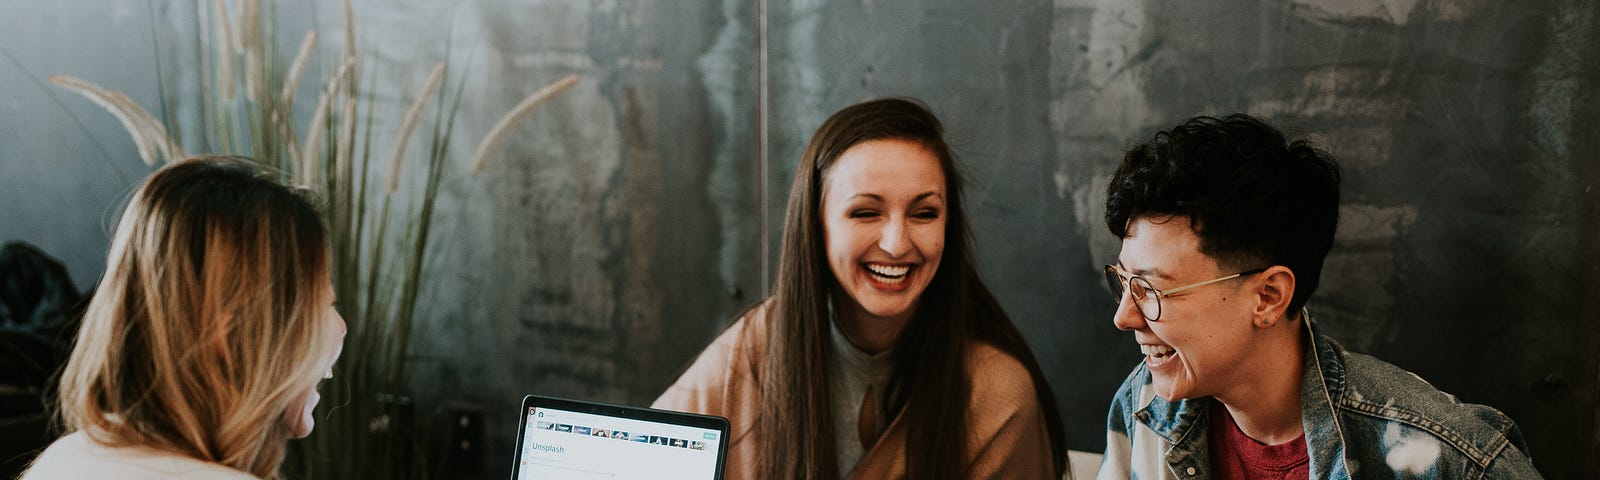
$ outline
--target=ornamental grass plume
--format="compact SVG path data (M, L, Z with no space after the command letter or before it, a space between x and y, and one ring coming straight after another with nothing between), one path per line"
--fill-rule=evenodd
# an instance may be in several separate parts
M81 94L114 115L132 137L143 161L148 165L155 165L161 158L170 162L187 156L183 149L169 137L166 130L159 121L123 93L109 90L77 78L63 75L54 75L49 78L51 83Z
M315 29L310 29L305 36L288 70L279 97L279 101L291 105L295 98L296 91L317 38L317 33Z
M213 11L217 30L213 40L218 41L222 44L217 50L217 72L220 76L217 83L222 89L222 95L225 100L231 100L235 97L234 58L238 52L232 31L232 23L229 18L225 0L213 0Z
M323 135L308 135L303 145L296 149L294 145L290 145L290 152L297 150L302 151L293 159L300 168L296 170L299 174L298 180L302 183L308 185L315 184L317 171L322 167L315 161L321 158L320 153ZM309 125L313 126L322 125L326 122L330 104L337 95L343 79L353 67L353 59L347 59L336 71L323 90L316 105Z
M392 193L398 190L401 167L410 138L426 104L427 99L433 95L438 88L443 78L446 66L442 63L435 65L422 89L408 110L403 120L392 151L387 186L387 192Z
M531 113L534 109L545 101L575 84L578 79L578 75L569 75L532 94L521 101L514 107L493 126L475 150L471 164L471 171L475 173L483 170L491 153L498 151L500 145L511 128Z

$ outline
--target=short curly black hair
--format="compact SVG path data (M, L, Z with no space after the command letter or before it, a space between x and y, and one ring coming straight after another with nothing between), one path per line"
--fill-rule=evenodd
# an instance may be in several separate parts
M1146 216L1186 216L1200 238L1200 250L1226 268L1243 270L1278 265L1290 268L1298 282L1288 311L1298 311L1317 288L1324 258L1331 249L1338 224L1341 174L1335 157L1305 139L1289 142L1279 130L1247 114L1232 114L1221 117L1196 116L1169 130L1156 133L1150 141L1132 147L1108 184L1105 221L1111 233L1126 239L1129 221Z

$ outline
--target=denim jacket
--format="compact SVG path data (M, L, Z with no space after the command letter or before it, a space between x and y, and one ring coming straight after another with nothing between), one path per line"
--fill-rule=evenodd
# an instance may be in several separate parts
M1312 347L1306 356L1302 385L1302 415L1311 479L1539 479L1519 430L1509 418L1492 407L1460 403L1454 396L1440 391L1412 373L1367 355L1349 352L1331 338L1324 336L1308 314L1303 316ZM1141 363L1122 384L1112 402L1107 421L1107 444L1097 480L1209 479L1208 414L1210 397L1169 402L1154 395L1149 370Z

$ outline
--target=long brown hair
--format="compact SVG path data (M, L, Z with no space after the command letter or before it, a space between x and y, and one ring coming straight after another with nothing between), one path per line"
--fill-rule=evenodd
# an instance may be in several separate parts
M327 234L317 211L306 197L280 184L246 158L206 157L177 162L158 171L140 185L119 221L107 261L107 270L88 307L60 383L59 410L66 427L110 446L145 446L231 467L261 477L276 477L291 432L284 422L285 410L319 377L320 353L339 340L322 319L328 271Z
M969 228L961 203L960 176L953 156L943 137L942 125L926 106L913 99L891 98L865 102L845 108L824 121L804 151L788 200L780 265L768 315L767 354L759 366L761 397L760 478L837 478L830 395L826 372L830 346L829 295L844 294L828 266L821 214L822 193L826 176L837 158L853 145L873 140L906 140L916 142L937 156L945 176L948 211L943 258L912 319L893 348L894 374L888 393L889 412L902 411L908 429L906 459L908 478L959 477L966 469L966 417L971 385L965 368L967 348L974 342L988 343L1016 358L1029 370L1049 431L1055 469L1059 473L1065 464L1064 434L1054 397L1029 347L975 270Z

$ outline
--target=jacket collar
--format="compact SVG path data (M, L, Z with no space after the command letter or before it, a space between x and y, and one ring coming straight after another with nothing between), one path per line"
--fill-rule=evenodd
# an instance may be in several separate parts
M1345 369L1344 352L1338 344L1322 334L1321 330L1307 310L1302 310L1304 331L1308 339L1309 350L1305 356L1302 378L1302 421L1306 436L1311 466L1311 478L1336 478L1344 476L1342 429L1334 410L1345 389ZM1174 450L1196 450L1183 447L1186 442L1205 442L1206 413L1213 399L1208 397L1171 402L1154 395L1148 386L1144 390L1150 398L1146 406L1134 413L1135 418L1174 446Z
M1302 424L1306 436L1310 478L1348 478L1348 471L1344 462L1345 455L1343 427L1334 409L1345 393L1345 356L1342 347L1324 335L1307 310L1302 310L1302 316L1305 320L1310 347L1305 358L1302 385Z

